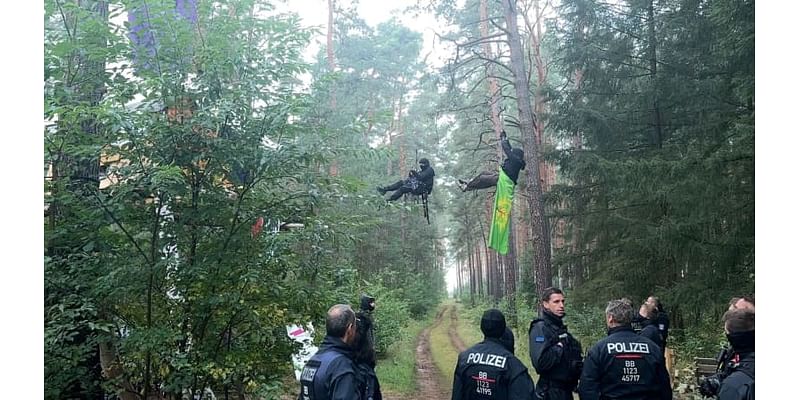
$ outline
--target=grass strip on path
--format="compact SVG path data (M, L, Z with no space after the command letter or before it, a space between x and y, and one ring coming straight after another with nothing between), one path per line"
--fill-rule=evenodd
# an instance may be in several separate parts
M441 322L430 331L430 346L433 360L439 372L441 380L442 387L452 389L453 376L458 358L458 351L451 342L448 332L451 325L451 320L450 313L455 306L455 302L448 301L439 306L446 311L442 315Z

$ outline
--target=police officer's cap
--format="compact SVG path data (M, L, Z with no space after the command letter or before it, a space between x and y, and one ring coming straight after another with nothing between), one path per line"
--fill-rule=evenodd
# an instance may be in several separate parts
M504 315L500 310L494 309L489 309L484 312L481 321L481 330L486 337L493 338L500 338L506 330L506 321Z

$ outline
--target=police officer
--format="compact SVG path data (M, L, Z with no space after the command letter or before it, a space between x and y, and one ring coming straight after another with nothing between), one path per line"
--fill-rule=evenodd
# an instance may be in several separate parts
M533 399L534 385L524 365L506 346L513 346L513 333L510 344L507 337L505 341L500 341L507 329L505 319L502 312L496 309L490 309L484 312L481 321L481 330L485 336L484 340L460 353L454 374L452 400L482 400Z
M318 352L307 362L301 374L301 388L298 400L362 400L358 387L356 370L352 359L353 355L351 346L355 342L356 334L356 314L349 305L337 304L329 309L326 318L326 328L327 332Z
M499 340L502 345L511 353L515 353L515 339L512 331L507 327L506 327L505 331Z
M557 288L550 287L544 290L541 299L540 317L532 321L529 330L529 350L532 363L540 378L536 385L536 394L539 399L552 400L572 400L572 391L576 388L582 369L581 344L567 331L567 327L562 320L565 314L563 292Z
M719 400L749 400L755 398L755 312L749 309L744 308L727 311L723 317L726 336L734 352L732 359L733 363L730 374L722 380L719 392Z
M646 337L656 343L663 352L665 344L660 332L655 323L656 311L651 305L645 303L640 306L638 314L639 318L638 319L640 326L639 335ZM636 333L636 328L634 325L633 329ZM634 321L638 320L634 317Z
M647 304L655 309L656 313L655 317L653 319L663 341L662 351L666 352L666 344L668 336L669 326L669 315L665 310L661 301L658 297L652 295L647 298L646 303Z
M729 304L729 310L738 309L746 309L751 310L754 314L755 310L755 301L753 296L749 296L745 296L732 298Z
M707 397L713 397L719 395L720 385L721 381L730 375L738 363L736 359L737 353L730 345L722 348L717 357L717 370L715 374L700 379L698 387L700 394ZM755 313L755 299L751 296L744 296L740 297L735 297L730 300L728 310L744 309Z
M672 394L669 377L661 350L653 341L635 333L630 325L634 312L630 304L622 300L613 300L608 303L605 311L608 330L608 336L593 346L587 354L578 389L580 400L620 399L672 399Z

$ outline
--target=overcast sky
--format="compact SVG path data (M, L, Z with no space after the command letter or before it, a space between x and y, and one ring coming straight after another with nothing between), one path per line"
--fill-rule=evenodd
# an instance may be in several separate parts
M403 25L423 34L423 49L421 53L421 58L433 50L433 54L428 59L428 63L434 66L440 66L444 64L443 60L445 51L441 43L436 40L434 32L442 33L446 27L431 14L422 12L418 15L404 14L403 10L416 4L418 0L360 0L357 9L360 15L370 26L375 27L380 23L397 16ZM278 10L287 10L295 12L301 17L303 27L320 26L323 34L312 40L312 44L305 53L309 62L313 56L326 39L324 34L327 28L328 8L328 0L290 0L285 4L278 4ZM348 0L336 0L337 7L348 7L353 2Z

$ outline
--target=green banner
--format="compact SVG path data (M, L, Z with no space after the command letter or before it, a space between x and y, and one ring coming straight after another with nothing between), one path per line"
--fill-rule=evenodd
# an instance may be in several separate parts
M493 219L489 236L489 248L495 249L499 254L506 255L508 251L510 228L510 222L513 198L515 186L513 182L505 173L501 167L496 188Z

